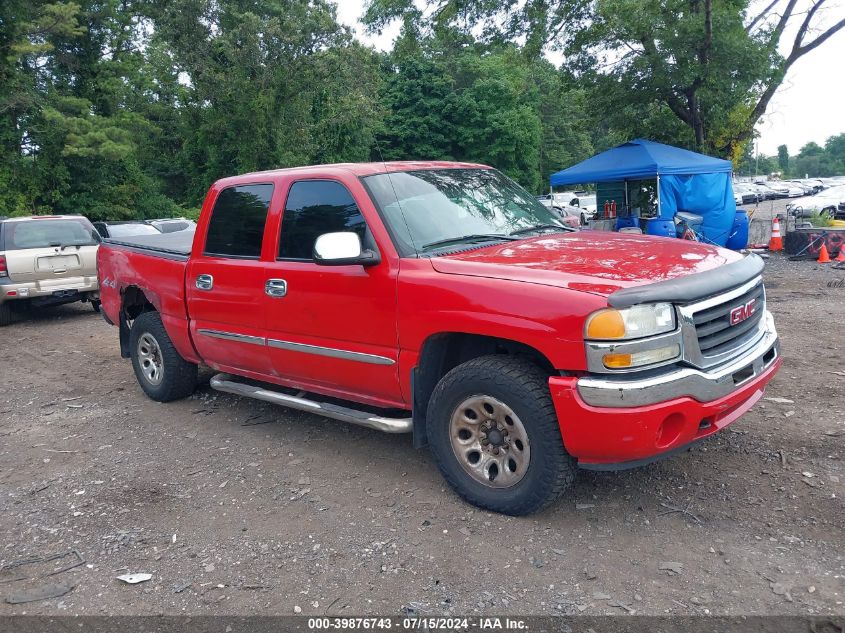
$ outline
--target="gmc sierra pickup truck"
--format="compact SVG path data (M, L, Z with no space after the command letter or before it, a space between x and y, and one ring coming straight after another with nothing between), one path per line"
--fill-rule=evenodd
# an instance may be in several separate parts
M412 432L415 447L429 446L445 479L464 499L485 509L516 515L534 512L550 503L570 485L578 469L620 469L641 465L685 448L733 422L756 403L781 364L777 335L765 302L761 259L703 244L668 238L571 230L528 193L498 171L482 165L445 162L398 162L317 166L263 172L221 179L207 193L196 230L104 241L97 261L104 318L119 327L121 355L130 359L139 384L149 397L162 402L188 397L195 388L200 363L215 369L211 387L392 433Z

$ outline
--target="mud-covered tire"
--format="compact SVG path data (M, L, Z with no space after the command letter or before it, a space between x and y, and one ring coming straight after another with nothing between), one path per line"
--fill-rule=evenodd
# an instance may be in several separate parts
M539 511L553 502L573 483L577 470L576 462L565 450L549 390L547 374L530 361L511 356L493 355L473 359L454 368L444 376L434 389L428 408L426 425L428 441L440 471L451 487L468 502L485 509L510 515L526 515ZM529 460L518 481L507 487L493 487L495 482L483 483L467 458L457 457L464 450L455 428L464 419L458 409L478 396L487 397L515 415L523 433L528 438ZM482 425L495 425L495 421L487 420ZM515 451L517 447L512 443L506 450ZM481 459L500 459L482 455ZM484 435L489 447L490 435Z
M183 359L176 350L163 325L158 312L144 312L135 319L130 330L130 358L139 384L148 397L159 402L167 402L184 398L192 394L196 388L198 369L196 365Z
M0 303L0 327L6 326L10 324L12 320L12 312L10 304L7 302L3 302L5 303Z

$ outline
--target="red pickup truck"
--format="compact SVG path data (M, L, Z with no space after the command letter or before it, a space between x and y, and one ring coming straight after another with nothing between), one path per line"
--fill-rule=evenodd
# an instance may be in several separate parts
M508 177L483 165L446 162L400 162L317 166L248 174L216 181L208 193L195 231L107 240L98 251L98 272L104 318L119 327L121 356L130 358L140 386L150 398L164 402L191 395L200 363L219 371L210 381L214 388L389 432L412 432L415 447L429 445L446 480L464 499L483 508L515 515L531 513L550 503L571 484L578 469L625 469L674 453L730 424L756 403L781 363L777 334L765 303L761 259L698 243L668 238L572 230Z

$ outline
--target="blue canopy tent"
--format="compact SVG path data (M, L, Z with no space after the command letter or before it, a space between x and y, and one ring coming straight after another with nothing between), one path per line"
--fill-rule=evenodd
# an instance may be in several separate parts
M663 219L672 219L678 211L688 211L704 217L700 230L706 238L714 243L724 246L730 236L736 212L736 207L731 182L732 162L643 139L636 139L606 151L550 176L551 186L650 179L656 177L658 185L658 216Z

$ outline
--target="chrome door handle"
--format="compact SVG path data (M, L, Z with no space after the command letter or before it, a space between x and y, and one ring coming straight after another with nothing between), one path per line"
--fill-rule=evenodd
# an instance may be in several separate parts
M196 277L195 284L197 289L208 291L213 289L213 276L209 274L201 274Z
M287 282L282 279L268 279L265 284L265 294L271 297L280 298L286 296L287 290Z

